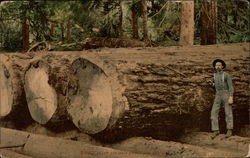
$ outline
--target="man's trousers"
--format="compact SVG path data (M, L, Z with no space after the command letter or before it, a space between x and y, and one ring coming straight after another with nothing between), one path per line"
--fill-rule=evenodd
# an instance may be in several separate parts
M212 131L220 130L219 129L218 117L221 106L224 107L227 129L233 129L233 118L232 107L229 103L228 105L229 92L226 90L221 90L216 92L215 98L211 112L211 121Z

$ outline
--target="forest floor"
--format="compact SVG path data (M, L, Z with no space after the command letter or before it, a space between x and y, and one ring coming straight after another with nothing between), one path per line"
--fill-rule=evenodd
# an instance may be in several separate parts
M73 130L56 133L47 129L40 125L35 123L22 130L23 131L35 134L43 135L51 137L56 137L85 143L93 145L98 146L115 149L123 152L124 155L120 154L117 156L122 157L127 157L126 152L129 152L135 155L147 155L153 157L246 157L247 154L250 154L250 125L246 125L245 128L241 129L240 132L233 136L225 139L225 134L221 134L214 139L211 138L212 133L206 132L202 132L194 130L188 131L181 137L174 141L167 141L157 140L150 137L134 137L118 142L111 144L104 143L99 141L92 137L86 134L81 133L77 130ZM205 47L201 50L198 46L193 46L185 50L187 56L193 55L198 52L212 52L216 49L224 50L224 49L228 50L229 49L222 46L224 45L219 45L215 46L209 46ZM8 153L7 151L15 151L15 149L11 148L4 149L0 147L0 157L3 158L12 157L13 154ZM137 60L133 57L130 58L130 53L134 53L133 52L135 48L121 48L120 51L123 52L127 52L124 55L128 56L127 60ZM165 53L179 52L179 47L169 47L169 52ZM237 46L241 44L227 46L232 48L230 53L237 52L238 50ZM2 122L0 122L0 127L14 128ZM106 152L102 157L112 157L114 153L110 153ZM147 51L152 54L150 47L145 49L141 48L143 52ZM0 133L1 137L11 140L12 138L4 135ZM250 50L245 43L243 49ZM139 61L141 59L140 54L136 54ZM20 150L18 153L25 156L25 153L20 153ZM114 54L115 59L119 54ZM146 59L151 61L153 57ZM94 156L82 156L85 157L96 157ZM3 145L1 141L0 139L0 144ZM63 52L56 52L59 53L65 53ZM104 51L107 51L105 47Z

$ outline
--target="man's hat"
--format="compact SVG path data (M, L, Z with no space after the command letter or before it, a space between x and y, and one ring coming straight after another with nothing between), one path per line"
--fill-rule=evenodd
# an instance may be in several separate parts
M215 59L217 60L214 60L212 64L214 68L217 62L221 62L222 64L223 70L226 66L226 65L224 61L220 59Z

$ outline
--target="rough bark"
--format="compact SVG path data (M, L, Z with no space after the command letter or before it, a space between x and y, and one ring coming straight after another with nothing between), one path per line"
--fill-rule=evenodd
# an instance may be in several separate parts
M180 45L193 45L194 37L194 1L192 0L190 1L182 1L181 14L181 23L180 40Z
M138 16L137 12L135 8L133 8L132 11L132 28L133 32L132 37L135 39L139 39L139 32L138 29L139 31L138 20Z
M216 39L217 33L216 34L217 29L217 0L213 0L207 1L209 0L203 0L202 3L201 20L201 45L202 45L216 44L217 37Z
M235 123L235 129L239 129L244 125L249 123L248 112L249 85L248 80L249 76L248 67L250 60L248 56L248 44L237 44L239 45L213 46L212 50L210 46L174 47L163 48L127 49L128 48L94 50L78 52L52 52L54 53L46 52L37 54L34 58L47 62L51 66L51 70L48 76L49 80L49 85L53 87L57 93L58 107L58 113L54 113L52 118L57 116L57 119L50 120L53 125L62 126L57 121L53 122L52 120L72 120L81 131L87 133L92 134L101 139L116 140L122 137L127 137L133 135L140 135L151 136L162 139L173 138L177 137L180 132L186 128L197 128L208 131L210 130L210 112L213 101L213 97L214 91L204 80L212 79L214 71L211 64L214 59L220 57L224 59L228 65L226 71L230 73L233 78L235 89L234 99L236 105L234 109ZM18 54L12 60L22 57L24 55ZM34 59L24 61L31 63ZM19 60L14 60L18 65ZM79 98L82 103L76 100ZM78 102L80 106L75 106ZM103 110L105 105L106 110Z

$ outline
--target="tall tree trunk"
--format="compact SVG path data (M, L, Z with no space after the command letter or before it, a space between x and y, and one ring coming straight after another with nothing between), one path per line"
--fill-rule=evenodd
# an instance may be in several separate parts
M70 40L71 38L71 30L72 26L70 22L68 22L67 25L67 40Z
M216 36L217 24L216 20L217 16L217 0L203 0L202 5L202 11L201 26L202 24L201 33L201 45L217 44L216 43Z
M182 1L181 16L181 24L180 41L180 45L193 45L194 35L194 1L192 0L188 1Z
M148 41L149 40L148 35L148 26L147 21L148 23L147 8L147 4L146 0L142 0L141 3L142 3L143 11L143 36L145 41Z
M135 8L132 8L132 23L133 37L135 39L139 39L139 35L138 30L139 29L138 24L138 14Z
M119 26L118 27L119 31L119 35L122 39L123 35L123 13L122 0L120 0L119 4L120 2L119 11L120 9L119 21Z
M22 38L23 44L23 51L26 52L29 48L29 22L27 18L25 17L24 21L23 22L22 28L22 32L23 40Z

